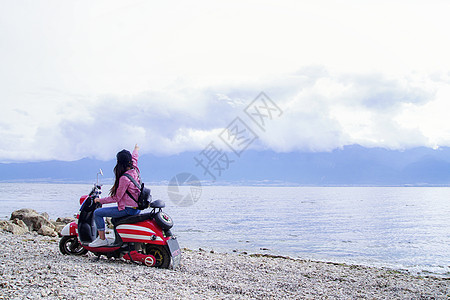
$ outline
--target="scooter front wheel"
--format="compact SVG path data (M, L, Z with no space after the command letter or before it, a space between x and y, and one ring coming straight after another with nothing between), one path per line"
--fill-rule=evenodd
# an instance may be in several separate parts
M82 246L79 242L77 236L63 236L60 241L59 246L60 252L65 255L83 255L87 253L89 251L82 247Z

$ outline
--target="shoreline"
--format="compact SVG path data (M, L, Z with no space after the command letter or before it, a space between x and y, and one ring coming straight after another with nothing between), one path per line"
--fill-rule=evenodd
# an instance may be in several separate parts
M320 263L353 266L358 266L370 268L384 269L419 277L434 277L446 280L450 280L450 272L443 267L418 265L410 266L400 264L396 264L380 261L372 261L368 259L358 259L330 257L318 257L317 255L305 254L306 255L287 253L267 248L253 249L252 250L244 248L237 249L218 247L220 248L215 248L191 245L183 248L189 251L198 251L193 249L198 249L199 251L228 254L233 255L256 256L285 259L296 261L308 261ZM439 271L432 271L431 268L439 268Z
M151 268L119 260L102 258L98 259L90 253L84 256L63 256L58 249L59 238L43 236L31 232L20 236L0 231L0 261L2 265L0 287L0 299L30 298L65 299L120 299L148 298L154 296L165 299L255 299L330 298L334 299L353 298L419 298L448 299L450 295L450 280L431 276L416 276L386 268L380 268L296 259L277 255L262 254L218 253L212 251L183 249L181 265L176 270Z

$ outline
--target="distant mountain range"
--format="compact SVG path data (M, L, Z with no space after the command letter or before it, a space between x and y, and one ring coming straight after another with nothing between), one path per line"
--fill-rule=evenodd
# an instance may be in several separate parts
M186 172L194 174L205 184L276 185L389 185L450 185L450 148L433 149L422 147L402 151L379 148L365 148L358 145L352 145L329 152L301 152L279 153L271 151L246 151L239 157L232 153L216 157L206 169L208 162L212 155L206 156L198 152L186 152L176 155L161 157L143 154L138 162L144 182L155 184L166 184L178 173ZM104 172L103 183L111 183L113 179L113 169L115 161L102 161L87 158L70 162L54 161L19 163L0 163L0 182L28 182L32 181L45 182L79 182L88 183L95 182L96 174L101 167Z

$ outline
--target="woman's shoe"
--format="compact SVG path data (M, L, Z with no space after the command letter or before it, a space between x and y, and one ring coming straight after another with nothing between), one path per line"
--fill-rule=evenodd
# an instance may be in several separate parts
M106 240L107 239L103 240L98 237L97 238L97 239L92 242L87 246L92 247L103 247L108 245L108 241Z

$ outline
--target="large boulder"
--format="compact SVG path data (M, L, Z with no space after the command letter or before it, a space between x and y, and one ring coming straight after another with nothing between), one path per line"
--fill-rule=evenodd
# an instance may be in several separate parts
M42 226L46 226L54 230L56 228L54 224L48 220L48 215L46 214L42 215L36 212L35 210L31 209L21 209L14 211L11 215L10 220L16 220L14 219L22 220L26 225L30 231L38 231Z

